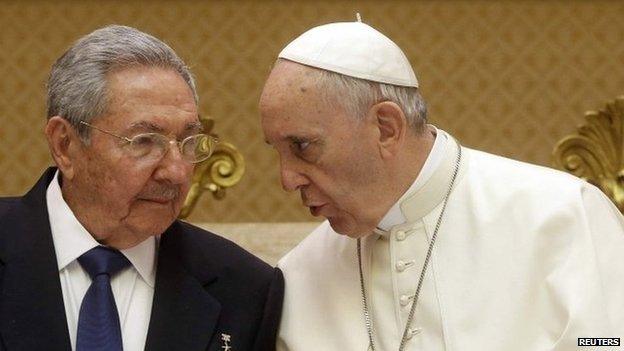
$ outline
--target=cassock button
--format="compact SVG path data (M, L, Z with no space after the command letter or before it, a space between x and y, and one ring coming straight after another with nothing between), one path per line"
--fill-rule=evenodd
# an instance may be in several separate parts
M419 334L422 330L422 328L410 328L406 336L406 337L408 340L410 339L415 335Z
M397 231L396 233L396 237L397 241L402 241L406 238L406 234L405 231L404 231L400 230L402 231Z
M403 295L399 297L399 302L401 306L407 306L412 298L412 296L407 295Z
M400 260L396 262L395 266L397 271L399 272L403 272L406 268L407 266L405 262L401 260Z

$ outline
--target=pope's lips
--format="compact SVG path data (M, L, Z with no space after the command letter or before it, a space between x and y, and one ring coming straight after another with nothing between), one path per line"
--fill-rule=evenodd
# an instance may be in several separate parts
M318 205L307 205L312 215L316 217L316 216L320 215L320 213L322 209L326 204L320 204Z

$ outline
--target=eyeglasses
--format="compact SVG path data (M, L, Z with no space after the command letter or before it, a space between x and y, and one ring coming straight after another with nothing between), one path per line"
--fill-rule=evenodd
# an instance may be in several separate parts
M166 155L169 150L169 145L174 144L178 147L180 153L185 160L191 163L199 163L209 158L214 151L216 143L219 141L212 136L205 134L198 134L190 136L181 141L173 140L164 135L157 133L146 133L138 134L130 138L117 135L113 133L94 126L84 121L80 121L81 124L117 138L125 142L127 146L127 150L132 157L153 161L159 160Z

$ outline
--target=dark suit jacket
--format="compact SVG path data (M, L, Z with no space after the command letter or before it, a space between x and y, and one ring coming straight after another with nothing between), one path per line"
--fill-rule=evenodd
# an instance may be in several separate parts
M160 239L154 299L145 350L189 351L200 350L223 351L226 344L223 334L230 335L230 351L274 350L276 333L281 313L284 283L281 272L271 267L228 240L183 222L177 220L166 231ZM0 199L0 350L17 351L54 350L71 350L59 275L46 204L46 189L56 169L50 168L25 197Z

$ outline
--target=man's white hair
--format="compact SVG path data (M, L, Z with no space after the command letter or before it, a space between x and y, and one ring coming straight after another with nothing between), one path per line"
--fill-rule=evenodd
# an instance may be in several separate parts
M192 92L197 104L198 99L194 79L188 67L167 44L150 35L130 27L118 25L111 25L94 31L75 42L53 65L48 82L47 113L48 119L54 116L60 116L70 122L77 130L82 140L89 142L90 130L80 124L81 121L90 122L107 111L110 94L107 88L107 75L112 72L135 66L156 67L170 69L178 73L184 80Z
M418 134L423 133L427 119L427 109L426 104L418 89L413 87L406 87L374 82L352 77L329 71L323 70L316 70L319 72L318 83L322 86L327 104L337 104L345 110L349 114L358 118L363 118L368 111L374 104L385 101L390 101L396 103L401 109L405 115L409 126Z

